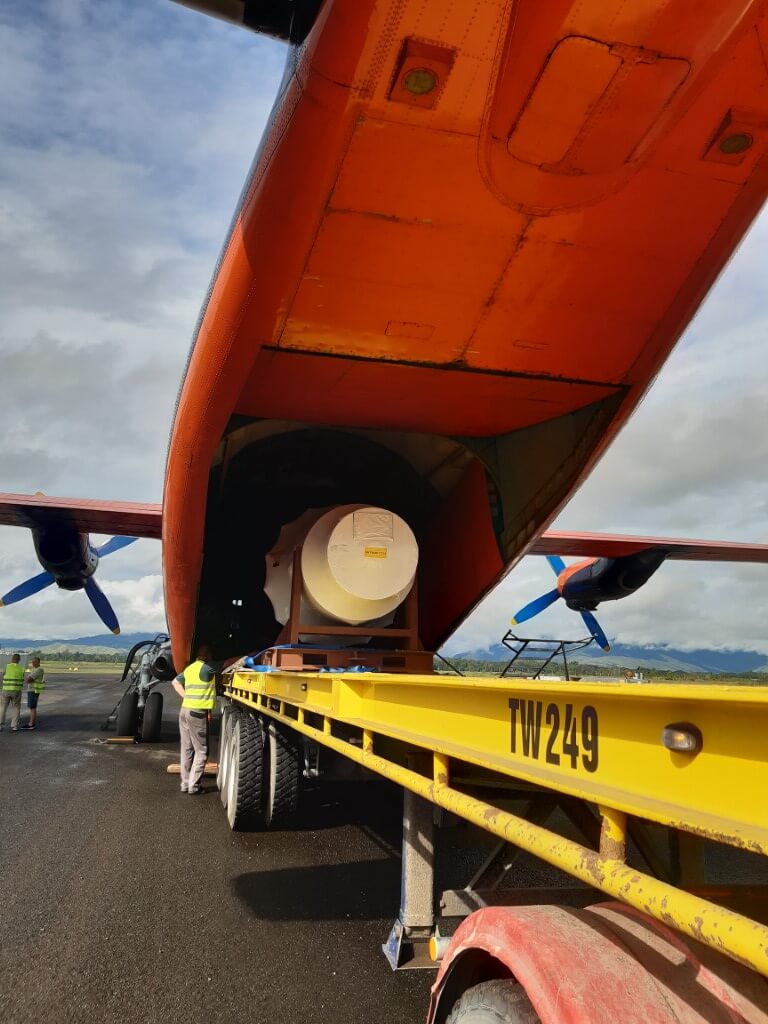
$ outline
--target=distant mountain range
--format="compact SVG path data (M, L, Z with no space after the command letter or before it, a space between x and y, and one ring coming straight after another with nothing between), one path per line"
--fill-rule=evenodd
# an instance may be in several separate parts
M46 639L14 638L10 639L0 638L0 649L9 650L37 650L53 652L64 650L75 651L88 649L94 652L105 653L127 652L137 643L143 640L153 639L156 634L134 633L127 633L116 636L112 634L106 634L68 639Z
M768 655L753 651L735 650L695 650L687 651L664 646L640 646L616 644L608 655L594 645L578 652L569 659L575 664L603 664L628 669L654 669L662 671L710 674L738 674L746 672L768 672ZM75 651L91 650L95 653L126 652L136 643L148 639L153 639L155 634L133 633L116 636L105 634L68 639L0 638L0 650L26 650L37 649L53 653L64 650ZM505 662L511 658L511 652L501 643L449 655L448 658L464 658L481 661Z
M594 645L577 652L568 659L575 664L603 664L628 669L654 669L662 671L710 674L738 674L748 672L768 672L768 655L753 651L733 650L679 650L667 646L649 647L616 644L608 655ZM501 643L484 648L476 649L450 655L448 659L463 658L474 660L504 662L511 658L511 652Z

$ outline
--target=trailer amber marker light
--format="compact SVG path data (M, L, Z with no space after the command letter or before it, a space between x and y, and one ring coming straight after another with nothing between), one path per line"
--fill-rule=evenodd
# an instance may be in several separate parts
M703 738L700 730L694 726L686 724L672 724L665 727L662 732L662 744L671 751L694 754L700 751L703 745Z
M450 937L441 935L437 933L429 939L428 946L428 953L431 960L436 963L443 959L450 943Z

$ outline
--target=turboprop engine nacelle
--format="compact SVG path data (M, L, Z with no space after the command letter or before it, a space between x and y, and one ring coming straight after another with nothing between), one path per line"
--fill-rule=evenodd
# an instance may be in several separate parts
M92 576L98 567L99 559L97 552L90 544L88 536L69 529L52 528L32 530L33 542L38 560L42 567L54 577L57 585L64 590L74 590L83 589L88 578Z
M268 555L265 591L272 602L277 620L286 623L289 614L294 551L301 546L302 602L301 622L316 625L339 623L351 625L388 623L413 586L418 564L418 546L411 528L401 517L385 509L366 505L344 505L326 511L315 510L285 527L274 550Z

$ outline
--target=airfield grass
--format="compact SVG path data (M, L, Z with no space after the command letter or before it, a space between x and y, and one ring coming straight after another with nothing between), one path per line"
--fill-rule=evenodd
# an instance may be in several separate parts
M662 673L644 678L642 681L629 681L621 675L600 675L593 673L580 673L575 670L569 681L575 686L584 683L624 684L628 686L639 688L647 684L665 683L683 685L688 684L740 686L749 687L768 687L768 673L762 673L749 676L733 676L681 674L670 674L666 676ZM502 679L510 683L518 683L531 679L533 675L509 675L502 677L498 671L474 670L463 672L468 676L492 679ZM533 681L541 683L544 687L555 678L565 682L565 677L552 672L552 676ZM456 674L439 669L435 674L447 678L456 678Z
M123 673L123 663L101 662L47 661L41 658L41 664L47 674L52 675L66 675L70 674L112 676L119 677Z

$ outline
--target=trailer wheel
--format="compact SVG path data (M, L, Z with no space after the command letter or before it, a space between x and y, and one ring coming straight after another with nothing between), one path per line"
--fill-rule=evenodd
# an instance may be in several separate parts
M517 982L507 979L489 981L474 986L465 991L453 1008L445 1024L540 1024L540 1020L523 989Z
M303 759L303 748L301 739L295 732L271 720L268 726L268 763L266 795L264 817L267 827L286 822L295 816L297 810Z
M142 742L154 742L158 740L160 736L163 706L163 695L158 692L153 692L148 695L144 709L141 728L141 738Z
M229 724L233 711L233 707L227 704L223 707L219 732L218 765L216 781L217 788L222 794L222 802L224 802L225 786L225 773L227 758L227 745L229 737Z
M124 694L119 704L116 719L116 734L119 736L128 736L135 735L136 731L137 721L138 694L135 689Z
M240 713L232 722L226 777L227 797L227 817L231 830L237 830L248 824L260 824L262 817L264 734L261 721L253 715Z

